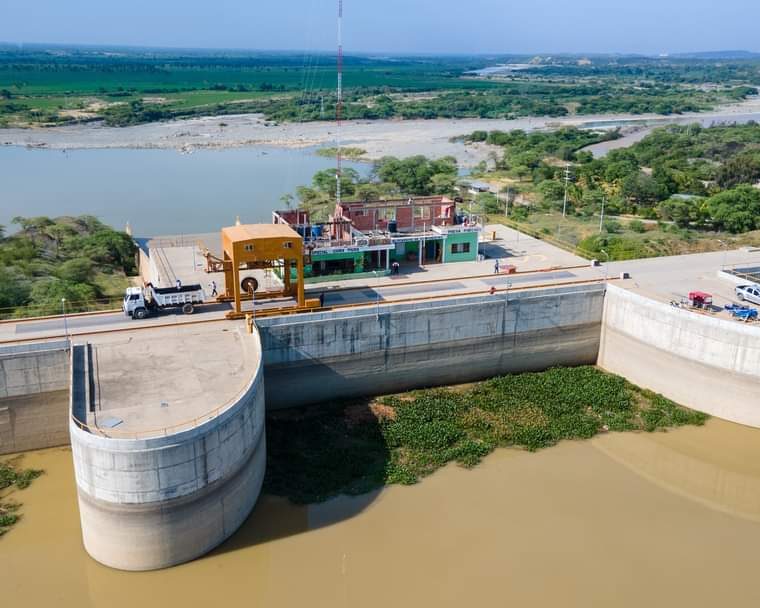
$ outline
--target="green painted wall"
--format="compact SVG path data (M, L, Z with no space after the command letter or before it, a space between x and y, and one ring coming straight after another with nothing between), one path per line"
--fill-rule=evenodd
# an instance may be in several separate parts
M361 273L365 270L363 266L364 260L364 252L358 252L356 253L351 252L347 253L332 253L312 254L312 262L317 263L323 261L348 260L354 260L354 273ZM305 277L311 277L313 272L311 263L304 266Z
M478 247L478 232L469 232L467 233L452 233L447 236L445 243L445 262L451 262L474 261L477 259ZM470 243L470 249L468 253L452 253L452 244Z

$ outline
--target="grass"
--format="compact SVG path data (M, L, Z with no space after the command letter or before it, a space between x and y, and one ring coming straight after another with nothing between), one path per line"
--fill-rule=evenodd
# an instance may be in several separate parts
M360 494L388 484L413 484L451 461L466 467L473 467L497 447L512 447L535 451L569 439L588 439L603 431L655 431L689 424L700 425L707 419L706 415L686 409L663 397L632 385L622 378L589 366L572 368L555 368L544 372L507 375L457 389L430 389L363 402L337 403L271 415L267 422L268 457L266 491L300 503L318 502L339 494Z
M366 150L358 147L341 147L341 154L344 159L357 161L362 159L367 154ZM331 158L335 157L337 153L337 147L324 147L318 149L315 153L319 156Z
M20 511L21 504L14 501L7 501L3 495L3 491L13 487L20 490L28 488L32 481L41 475L44 471L33 469L21 469L17 467L14 459L9 461L0 462L0 537L8 532L12 526L18 522L21 516Z
M723 250L725 242L729 249L745 246L760 246L760 230L736 235L724 232L681 229L668 223L646 223L642 232L631 228L631 223L641 219L630 217L605 220L601 235L599 231L599 217L567 215L564 219L560 211L538 211L515 223L501 214L488 215L488 222L518 227L527 233L557 244L566 250L573 251L584 257L599 258L598 244L608 252L611 260L623 260L706 252ZM607 243L598 243L596 237Z

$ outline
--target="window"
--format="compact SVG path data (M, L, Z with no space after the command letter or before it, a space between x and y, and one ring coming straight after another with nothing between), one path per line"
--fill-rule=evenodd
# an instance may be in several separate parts
M417 219L430 219L431 215L431 211L430 207L414 207L414 217Z
M454 243L451 247L451 254L467 253L471 252L470 251L470 243Z
M379 210L378 218L381 220L392 221L396 220L396 210L395 206L390 208L384 208Z
M288 241L283 243L283 247L287 249L292 249L293 247L293 242Z
M247 252L252 252L253 250L253 245L251 244L247 244L242 248Z

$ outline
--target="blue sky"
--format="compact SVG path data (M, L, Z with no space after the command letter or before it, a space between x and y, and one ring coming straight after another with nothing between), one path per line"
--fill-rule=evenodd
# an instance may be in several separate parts
M760 0L640 0L448 0L345 0L344 43L347 51L482 53L634 52L650 53L734 49L760 51L760 36L756 35L760 16ZM110 0L35 0L27 2L0 1L0 41L262 49L294 49L327 50L335 48L335 2L331 0L295 0L274 2L262 0L132 0L123 3Z

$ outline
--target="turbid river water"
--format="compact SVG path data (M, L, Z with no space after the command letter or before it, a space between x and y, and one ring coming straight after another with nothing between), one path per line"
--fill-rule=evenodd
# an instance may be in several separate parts
M609 434L587 442L570 442L533 454L515 450L498 450L472 471L450 466L412 487L392 487L370 496L335 499L319 506L294 506L281 499L264 496L243 528L215 553L184 566L153 573L125 573L111 570L92 561L82 549L69 449L26 454L24 465L45 468L46 474L16 497L24 503L24 519L0 541L0 597L4 606L112 607L195 606L337 607L448 606L758 606L760 589L756 582L760 527L760 431L711 419L706 426L655 434Z
M245 222L271 222L271 210L284 207L281 196L294 192L299 185L309 185L316 171L335 167L334 159L317 156L312 149L280 148L269 145L241 148L196 150L191 154L183 154L171 149L117 149L46 150L11 147L0 147L0 223L8 226L14 216L50 216L90 214L121 230L129 222L135 234L141 236L210 232L233 223L237 215ZM370 164L345 163L363 175L369 172Z

